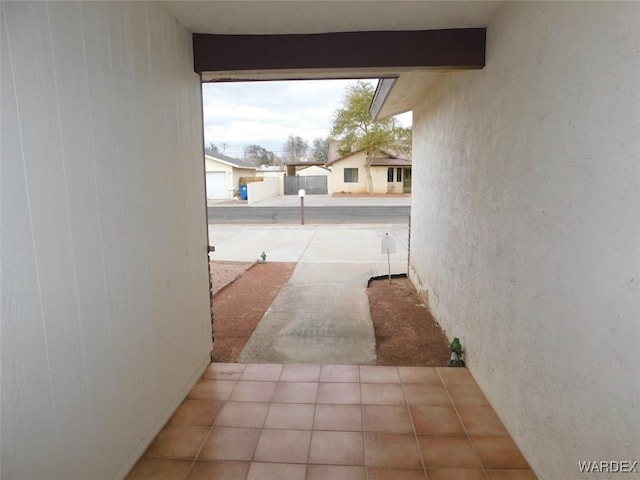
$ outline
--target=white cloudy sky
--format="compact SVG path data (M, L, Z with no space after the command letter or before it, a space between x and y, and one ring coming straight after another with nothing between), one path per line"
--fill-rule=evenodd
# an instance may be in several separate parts
M347 86L356 80L309 80L307 81L283 81L228 83L203 83L204 123L205 146L212 142L220 148L226 143L225 154L233 157L242 158L245 146L251 144L257 144L278 154L282 153L282 147L289 135L299 135L311 144L314 138L328 136L334 112L340 107ZM399 117L403 125L411 125L411 113ZM370 80L375 89L378 80Z

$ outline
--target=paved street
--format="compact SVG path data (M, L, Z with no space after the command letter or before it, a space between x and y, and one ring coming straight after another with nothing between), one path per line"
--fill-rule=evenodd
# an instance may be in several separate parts
M305 224L408 224L410 211L410 206L358 206L354 207L346 206L309 207L305 206L304 211ZM232 207L218 206L208 208L208 218L209 224L283 224L287 225L300 224L301 220L301 207Z
M355 224L408 224L412 198L408 195L362 196L334 197L330 195L309 195L305 197L304 214L305 224L334 224L338 225ZM301 209L299 196L288 195L274 197L249 205L245 202L237 201L210 201L208 209L208 224L270 224L299 225L301 221Z

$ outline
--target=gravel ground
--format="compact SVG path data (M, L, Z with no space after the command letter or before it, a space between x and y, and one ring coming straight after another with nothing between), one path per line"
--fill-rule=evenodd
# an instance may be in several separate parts
M230 283L246 271L253 263L222 261L210 261L212 282L212 291L214 295L222 288Z

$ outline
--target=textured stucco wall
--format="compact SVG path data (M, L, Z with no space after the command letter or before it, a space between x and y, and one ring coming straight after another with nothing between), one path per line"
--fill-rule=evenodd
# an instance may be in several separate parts
M123 477L204 369L211 349L207 261L207 245L200 80L192 71L191 36L159 4L148 2L1 2L1 204L2 452L0 477L10 479L103 479Z
M367 193L367 177L364 165L366 158L366 154L363 152L359 152L337 162L332 165L331 180L333 192L338 193L342 192L351 193ZM344 182L344 168L358 168L358 182Z
M488 27L487 66L481 71L443 74L414 111L413 209L411 231L411 279L428 298L431 309L450 337L459 336L466 347L468 366L541 479L585 478L578 473L578 460L640 460L640 87L640 3L516 3L504 4Z

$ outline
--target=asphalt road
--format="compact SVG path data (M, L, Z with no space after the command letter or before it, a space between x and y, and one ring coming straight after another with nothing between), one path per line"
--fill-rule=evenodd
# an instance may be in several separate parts
M304 214L305 224L405 224L409 222L410 206L328 206L326 207L304 207ZM208 218L209 224L301 224L301 207L232 207L217 206L208 208Z

